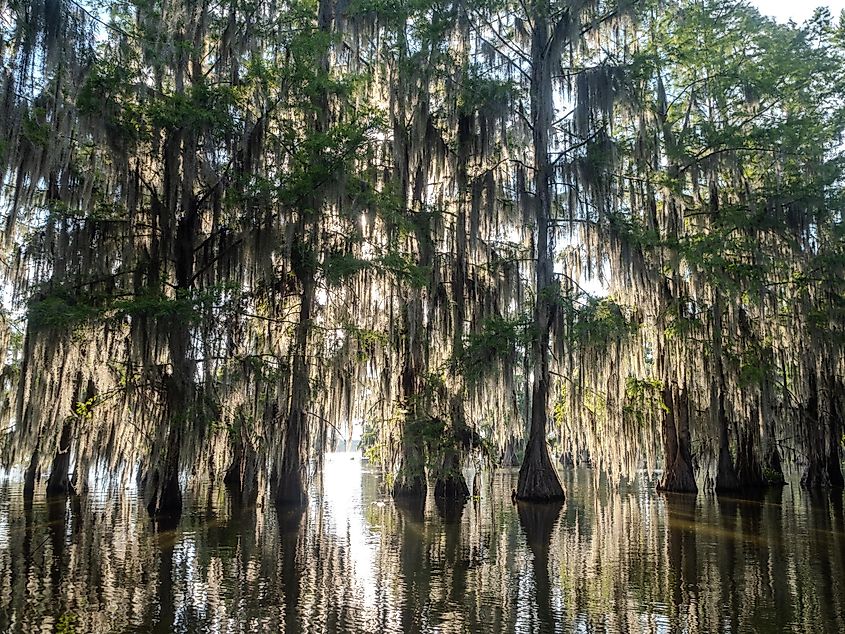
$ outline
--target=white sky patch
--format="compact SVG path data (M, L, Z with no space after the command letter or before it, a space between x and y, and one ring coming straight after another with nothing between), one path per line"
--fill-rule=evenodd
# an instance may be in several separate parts
M845 9L845 0L829 0L825 1L813 0L807 0L803 2L796 0L751 0L752 4L756 6L761 13L768 15L781 22L787 22L791 19L800 24L812 16L817 6L825 6L829 8L833 16L837 18L840 12Z

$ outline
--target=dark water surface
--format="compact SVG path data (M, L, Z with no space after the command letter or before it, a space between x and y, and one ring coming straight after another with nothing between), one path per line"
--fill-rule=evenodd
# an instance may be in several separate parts
M380 476L346 454L328 455L322 487L304 513L279 515L270 507L238 512L222 489L199 488L186 501L187 512L176 530L156 533L132 494L91 494L74 502L47 503L40 497L25 511L20 484L0 482L0 631L29 632L261 631L354 632L845 632L845 531L842 494L810 496L793 485L753 500L727 500L701 494L696 498L657 495L647 487L613 488L595 485L589 470L562 472L569 499L563 507L511 505L510 494L517 472L500 470L484 476L481 499L460 508L439 508L430 500L424 509L397 508L384 492Z

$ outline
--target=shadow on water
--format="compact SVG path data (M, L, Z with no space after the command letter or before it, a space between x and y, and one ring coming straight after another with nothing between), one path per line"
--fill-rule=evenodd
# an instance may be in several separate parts
M533 556L533 572L535 587L538 624L537 631L546 632L555 632L555 616L552 605L552 586L549 573L549 555L551 539L563 507L563 502L556 502L541 504L520 501L516 503L520 525L525 536L527 545Z

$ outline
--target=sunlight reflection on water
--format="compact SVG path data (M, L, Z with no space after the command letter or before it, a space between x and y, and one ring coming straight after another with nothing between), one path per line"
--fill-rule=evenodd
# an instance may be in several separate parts
M31 509L25 509L18 481L0 481L0 631L29 632L71 626L78 632L176 631L439 632L576 632L845 631L845 525L842 494L809 496L794 485L746 500L658 495L647 485L617 491L595 483L588 469L562 472L569 499L564 506L511 505L509 494L517 473L506 469L483 475L482 496L463 507L444 507L429 499L424 507L396 506L384 490L383 478L356 455L329 454L305 512L281 512L260 503L255 509L238 509L222 489L198 485L186 497L185 514L176 531L155 532L131 491L101 492L71 501L47 502L38 495Z

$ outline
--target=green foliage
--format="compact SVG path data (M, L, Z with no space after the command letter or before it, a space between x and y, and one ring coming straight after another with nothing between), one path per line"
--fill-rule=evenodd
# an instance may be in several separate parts
M614 342L618 342L636 332L639 325L628 315L626 310L611 297L596 298L588 296L585 301L577 302L567 297L561 298L560 305L567 313L567 319L570 325L569 336L572 342L582 346L605 347Z
M496 370L502 361L514 358L518 346L529 344L534 337L525 320L491 317L482 322L479 332L470 333L466 338L462 349L456 352L454 362L459 372L469 379L474 380Z
M52 329L64 331L71 331L85 324L96 320L102 313L102 307L88 303L82 298L77 298L58 294L33 299L29 304L27 314L28 326L34 330Z
M626 379L625 398L623 406L623 414L627 419L635 422L640 426L645 425L653 414L659 411L667 412L668 408L662 397L663 384L660 380L650 377L639 379L629 375Z
M179 93L153 96L146 104L146 116L152 129L173 130L177 129L192 130L210 130L221 134L232 122L230 111L234 101L232 92L226 87L211 87L204 82L191 85L185 93Z
M387 345L389 338L388 333L362 328L347 322L344 326L344 330L356 343L357 358L362 361L370 358L378 347Z
M60 287L34 296L29 302L27 316L29 327L35 330L53 329L70 333L83 325L108 321L119 322L127 318L143 318L157 320L176 319L190 323L197 323L203 313L217 306L228 289L226 285L201 290L180 291L174 296L153 293L131 296L116 297L105 294L87 294Z
M485 75L482 69L472 67L468 70L467 75L462 84L458 96L458 108L461 113L470 114L477 112L493 115L508 107L512 100L519 96L518 84L512 80L493 78Z
M49 124L46 120L46 110L43 108L34 108L26 112L25 116L22 122L21 131L24 138L33 145L43 150L49 147L51 140L51 128Z
M404 254L396 252L390 252L381 257L378 262L380 266L411 286L413 288L421 289L426 287L430 278L431 270L429 266L422 266L413 262L410 257Z
M327 255L322 264L323 273L328 283L333 285L339 284L363 270L370 268L372 264L370 261L359 258L349 253L332 252Z
M65 613L61 615L56 623L56 634L74 634L78 631L76 630L77 616L72 613Z

